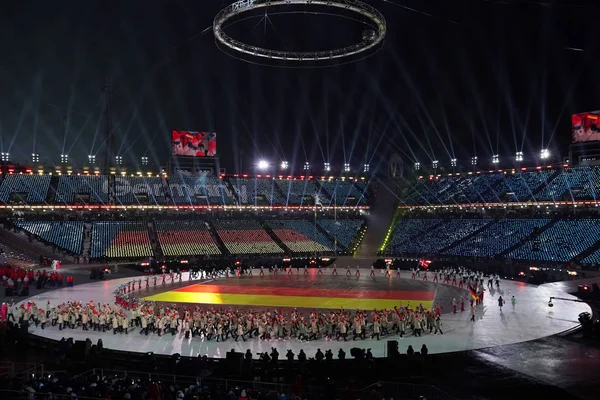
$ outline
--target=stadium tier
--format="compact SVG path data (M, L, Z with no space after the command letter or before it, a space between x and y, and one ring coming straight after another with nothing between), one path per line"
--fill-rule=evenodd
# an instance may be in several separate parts
M15 203L36 204L45 203L50 185L51 176L47 175L7 175L0 184L0 202L5 203Z
M219 237L222 241L229 252L234 255L261 254L280 254L285 252L275 242L257 221L253 220L218 220L213 223Z
M231 178L229 181L237 195L240 205L259 206L284 206L286 202L274 180L270 179L254 178L250 179L246 178Z
M206 255L218 255L222 253L219 247L212 235L208 223L204 221L159 221L155 222L157 237L162 251L165 256L183 256Z
M350 180L335 179L337 180L322 180L318 181L321 186L322 190L321 192L326 199L327 203L323 203L323 205L334 206L346 206L350 207L368 204L368 194L366 185L361 181L354 182Z
M366 221L359 219L343 219L339 220L329 219L318 219L317 222L328 234L331 237L335 240L340 247L344 247L348 251L352 250L353 245L356 245L359 239L358 237Z
M174 202L179 205L205 205L222 206L235 204L235 197L225 181L215 176L207 175L199 177L186 176L182 174L176 174L168 178L168 184L170 195Z
M167 204L167 198L166 194L168 190L163 178L157 177L120 177L116 176L114 185L115 200L116 204Z
M90 257L95 258L126 258L133 259L149 257L153 255L152 248L148 231L148 224L145 222L94 222L92 225L92 232L90 250Z
M600 219L579 219L575 220L559 220L538 235L537 239L528 241L521 246L507 254L506 258L541 261L566 262L576 257L595 243L600 239Z
M109 180L108 176L88 176L66 175L61 175L59 179L56 191L55 200L56 203L64 203L71 204L83 202L86 203L109 203Z
M34 235L39 239L47 244L54 245L71 253L76 254L80 254L82 249L84 224L82 221L22 221L16 223L16 226Z
M319 189L314 181L309 179L290 179L288 180L280 179L273 180L281 191L286 199L285 206L309 206L322 203L323 197Z
M494 257L516 245L522 240L532 234L534 229L543 227L550 223L550 219L510 219L496 222L490 225L484 230L447 250L443 254L472 257Z
M443 223L443 220L439 219L399 219L393 229L387 243L386 252L390 254L401 254L403 251L404 245L411 240L417 240L418 236L428 231L434 227Z
M332 240L327 237L317 226L314 222L303 220L273 220L265 222L281 242L294 253L304 254L318 252L318 253L335 251L335 246ZM338 245L338 250L342 249Z

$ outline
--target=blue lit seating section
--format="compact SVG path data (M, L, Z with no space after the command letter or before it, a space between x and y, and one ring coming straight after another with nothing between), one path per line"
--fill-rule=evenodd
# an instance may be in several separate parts
M532 234L534 228L542 228L551 221L548 219L506 219L491 224L482 231L451 248L443 252L443 254L471 257L494 257L516 245L523 239Z
M168 191L164 184L163 179L159 177L137 177L115 176L115 202L118 204L131 204L135 205L142 204L167 204L167 196L164 194Z
M267 178L231 178L230 182L238 197L241 205L250 206L285 206L286 202L280 193L273 179Z
M321 201L323 205L343 207L351 207L364 205L368 205L368 199L366 186L359 181L363 190L361 191L352 180L346 179L334 179L330 180L320 180L317 182L321 185L322 191Z
M227 249L231 254L238 255L263 254L280 254L284 253L283 249L278 245L257 221L253 220L226 220L222 219L213 221L213 224L219 237L222 241Z
M599 264L600 262L600 249L597 249L591 254L584 258L580 263L583 264Z
M287 206L309 206L314 205L318 195L319 201L317 202L325 202L326 200L320 196L320 191L314 181L309 179L275 179L274 181L281 191L286 199L284 204Z
M218 177L211 175L204 175L195 177L175 174L168 178L168 183L171 197L177 205L197 205L218 206L235 205L235 199L226 182Z
M596 200L600 193L600 168L596 167L579 167L575 168L565 168L557 175L555 179L548 183L546 187L542 190L538 196L538 200L544 200L555 201L564 200L568 201L587 200Z
M221 254L221 250L211 234L209 225L204 221L192 220L188 221L177 220L179 221L158 221L155 223L158 240L164 256L185 256L208 255L217 255Z
M0 202L4 203L23 202L29 204L36 204L45 203L49 188L51 179L51 175L34 175L10 174L5 176L0 185Z
M335 251L334 243L321 232L315 225L314 221L300 220L272 220L267 222L268 226L272 229L274 234L293 252L298 254L330 252Z
M391 232L387 244L386 251L392 254L399 254L405 243L411 240L417 240L416 238L436 226L441 224L445 221L441 219L399 219Z
M600 219L576 219L572 220L560 220L547 229L540 233L537 242L533 240L528 241L521 246L504 256L506 258L554 262L565 262L570 260L582 253L600 239Z
M92 233L90 247L90 256L93 258L126 258L130 259L151 257L153 253L148 230L148 226L146 222L121 221L107 221L105 222L94 222L92 225Z
M56 192L55 201L58 203L64 203L71 204L75 203L76 199L82 199L87 203L109 203L109 183L108 176L104 175L100 176L88 176L66 175L60 176Z
M47 244L54 245L73 254L80 254L82 249L83 241L84 221L23 221L15 224L20 228L34 235L39 239Z
M359 234L364 224L364 220L360 219L318 219L317 222L327 233L337 241L338 246L344 247L346 250L350 250L351 245L356 243Z
M488 219L451 219L441 225L437 226L415 239L406 241L394 247L394 254L419 254L436 253L456 242L474 233L492 221Z

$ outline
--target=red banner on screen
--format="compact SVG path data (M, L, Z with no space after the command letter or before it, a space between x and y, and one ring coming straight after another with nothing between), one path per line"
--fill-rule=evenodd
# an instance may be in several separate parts
M600 141L600 111L595 111L586 113L572 114L572 142L575 143L596 141Z
M172 156L179 156L202 157L212 157L216 156L217 147L216 143L217 134L214 132L208 132L190 131L172 130Z

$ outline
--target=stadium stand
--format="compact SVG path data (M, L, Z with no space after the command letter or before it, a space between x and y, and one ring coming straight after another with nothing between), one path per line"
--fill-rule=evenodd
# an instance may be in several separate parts
M45 203L50 185L51 175L24 175L18 174L16 175L7 175L0 184L0 202L7 203L19 203L34 204Z
M334 244L316 227L315 223L305 220L273 220L265 222L272 229L274 234L294 253L304 254L318 252L333 252L335 248Z
M324 200L319 189L314 181L310 179L275 179L274 181L286 198L284 206L308 206L316 204L322 204L323 200Z
M516 245L522 240L531 234L535 228L542 228L550 222L550 219L508 219L495 222L479 233L452 247L442 254L471 257L494 257Z
M265 178L256 178L252 179L244 178L231 178L229 181L238 197L240 205L259 206L283 206L287 203L279 191L279 189L273 179Z
M351 250L351 246L355 244L362 229L365 223L365 221L361 219L341 219L336 220L332 219L318 219L317 222L328 234L336 240L339 246L343 247L347 250Z
M66 175L61 175L58 184L56 191L55 202L62 203L73 204L80 201L88 203L109 203L109 177L105 175L99 176L88 176Z
M164 194L168 191L161 177L115 177L115 200L117 204L163 204L167 203L167 198Z
M219 237L223 242L227 249L232 254L278 254L283 253L283 251L256 220L218 220L213 222L215 228Z
M90 250L90 256L93 258L136 258L149 257L153 255L148 229L147 223L143 222L128 222L130 221L118 222L94 222L92 225L92 232Z
M84 224L82 221L22 221L16 223L16 226L34 235L39 239L47 244L54 245L73 254L80 254L82 249Z
M211 234L209 225L204 221L158 221L155 223L158 240L162 251L165 256L211 255L218 255L222 253Z
M583 252L600 239L600 219L574 219L572 220L559 220L538 235L537 239L529 241L504 256L507 258L529 260L560 262L567 262Z
M334 179L336 180L320 180L317 182L321 185L323 196L329 204L322 203L323 205L334 206L352 206L367 205L368 201L367 188L361 180L355 183L350 180ZM360 189L356 186L356 185L360 185Z
M438 226L433 227L422 235L418 240L408 240L398 244L393 247L393 254L422 254L438 252L474 233L491 222L489 219L451 219ZM413 238L419 234L416 232L412 233L406 232L407 235ZM420 228L422 225L416 222L416 226Z
M496 189L501 200L512 202L523 202L532 199L542 200L535 195L552 176L555 172L551 170L541 170L539 171L533 171L517 173L507 173L504 175L504 179L500 180Z
M168 182L171 197L176 204L181 205L213 205L218 206L231 205L235 205L235 198L232 192L227 185L227 182L222 180L218 177L211 175L207 175L196 177L179 174L169 177Z
M400 219L393 228L386 249L386 253L391 254L400 254L403 245L407 242L426 232L436 226L443 223L443 220L439 219Z

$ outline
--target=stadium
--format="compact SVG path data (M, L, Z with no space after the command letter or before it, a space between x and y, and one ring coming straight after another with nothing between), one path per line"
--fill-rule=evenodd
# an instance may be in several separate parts
M136 114L146 100L136 100L131 122L120 113L125 86L107 78L103 83L99 115L83 115L71 105L59 108L65 132L34 136L32 156L16 144L26 135L2 133L0 170L0 274L4 286L0 319L0 394L7 399L125 398L156 399L493 399L559 396L566 399L596 399L600 330L600 210L600 144L598 111L584 112L563 105L562 113L570 114L571 133L559 116L552 132L564 139L531 139L534 145L509 152L501 134L473 130L473 138L450 134L453 117L441 112L448 135L447 141L427 110L415 117L419 131L393 111L381 118L379 108L416 111L405 102L386 103L383 85L365 96L366 109L343 116L357 125L354 133L329 129L333 115L320 119L304 111L315 89L306 78L296 86L309 88L291 103L287 95L263 107L274 132L243 134L244 114L253 114L255 126L261 112L235 104L236 98L264 96L256 85L223 101L215 97L214 116L170 113L169 128L161 115L153 142ZM321 62L341 75L369 77L374 73L352 69L390 63L398 28L394 19L405 13L454 25L453 14L422 12L402 3L352 0L268 2L256 0L209 7L215 43L221 53L209 53L235 75L272 67L257 83L277 78L276 87L292 82L297 71L320 71ZM285 28L272 22L279 14L329 19L331 8L361 27L357 44L322 42L316 51L269 50L275 39L255 41L254 35L268 37L269 23L279 38ZM274 119L290 119L287 108L292 107L294 134L279 134ZM245 18L260 18L264 32L243 36ZM490 141L493 153L465 150L471 140ZM176 128L205 120L206 131ZM304 114L315 132L314 137L302 132ZM58 146L60 161L43 151ZM93 136L85 136L91 121L98 123ZM185 40L203 39L210 27ZM157 101L148 118L161 114ZM336 101L346 101L346 86ZM322 102L339 111L329 97ZM506 7L528 7L508 1ZM228 114L226 103L240 115ZM166 111L172 100L159 103Z

